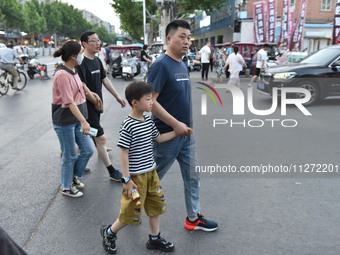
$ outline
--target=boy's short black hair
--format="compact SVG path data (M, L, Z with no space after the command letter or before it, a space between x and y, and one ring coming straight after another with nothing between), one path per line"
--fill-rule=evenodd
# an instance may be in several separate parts
M153 87L145 82L140 80L136 81L131 82L126 88L125 91L125 96L131 107L132 105L132 100L140 100L141 97L145 95L153 92Z
M176 32L179 27L191 30L190 25L187 21L183 20L174 20L168 24L166 28L166 36L169 35L172 30L174 30Z

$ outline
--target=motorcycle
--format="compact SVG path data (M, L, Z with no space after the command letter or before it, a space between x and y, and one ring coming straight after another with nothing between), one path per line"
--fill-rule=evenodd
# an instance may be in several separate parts
M125 80L132 79L137 75L140 73L140 65L138 62L136 57L132 57L128 55L128 58L122 60L122 76Z
M41 67L39 63L36 59L35 60L34 58L30 60L28 64L28 68L27 73L30 79L34 79L34 75L37 74L41 75L41 71L40 67Z

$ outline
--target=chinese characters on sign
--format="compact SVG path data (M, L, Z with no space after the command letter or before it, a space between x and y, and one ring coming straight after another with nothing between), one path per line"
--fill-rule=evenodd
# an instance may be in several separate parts
M275 33L276 29L275 25L276 17L276 0L267 0L268 16L268 33L267 38L269 43L275 43Z
M289 19L288 21L289 13L289 7L290 1L288 0L283 0L282 12L281 21L281 32L280 36L279 47L283 50L287 50L289 47L290 36L289 25Z
M332 44L336 44L340 43L339 39L340 27L340 0L337 0L336 3L335 13L334 17L333 34Z
M305 21L306 14L307 0L302 0L301 2L300 15L296 22L294 29L293 28L292 33L290 45L290 50L297 51L302 51L302 45L303 33Z
M266 11L265 4L267 4L263 1L259 2L253 3L253 14L254 28L254 32L255 42L257 43L261 43L266 42Z

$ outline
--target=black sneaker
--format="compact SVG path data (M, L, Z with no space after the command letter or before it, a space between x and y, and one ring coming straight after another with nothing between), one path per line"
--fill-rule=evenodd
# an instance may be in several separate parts
M111 180L119 182L121 181L122 173L120 171L116 170L113 171L113 172L109 174L110 181Z
M207 231L209 232L214 231L218 228L218 224L216 222L209 220L207 220L204 216L199 213L197 214L198 218L194 221L190 221L188 217L186 218L185 225L184 225L187 230L200 230Z
M165 252L170 252L174 251L174 244L171 243L160 237L160 234L158 234L158 239L154 240L152 240L150 235L149 234L149 239L146 244L146 248L152 250L159 250Z
M85 174L90 173L91 173L91 169L89 168L85 168L84 172Z
M103 240L102 243L105 251L110 254L115 254L116 252L116 246L115 242L117 238L116 234L109 234L108 235L107 230L112 226L110 225L106 226L102 226L100 230L100 232L102 236Z

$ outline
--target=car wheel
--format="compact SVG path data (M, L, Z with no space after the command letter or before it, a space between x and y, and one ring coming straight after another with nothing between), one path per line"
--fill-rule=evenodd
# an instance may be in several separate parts
M314 82L309 80L305 80L298 82L297 87L306 89L306 90L310 91L311 95L311 99L307 102L303 104L303 105L307 106L315 104L318 101L320 93L319 94L319 89L318 85ZM301 93L297 93L296 96L296 98L304 98L305 95Z
M197 66L197 71L201 71L201 66Z

